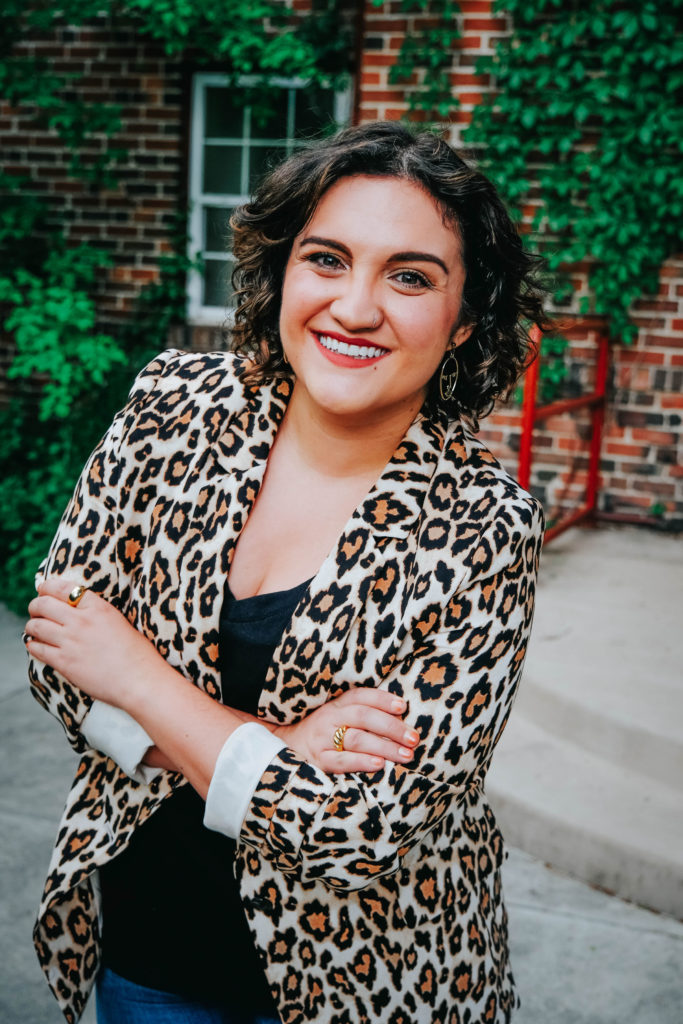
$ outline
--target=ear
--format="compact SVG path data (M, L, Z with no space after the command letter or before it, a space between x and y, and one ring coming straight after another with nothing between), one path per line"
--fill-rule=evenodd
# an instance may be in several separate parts
M468 340L474 328L474 324L467 324L459 327L455 330L450 339L449 351L455 349Z

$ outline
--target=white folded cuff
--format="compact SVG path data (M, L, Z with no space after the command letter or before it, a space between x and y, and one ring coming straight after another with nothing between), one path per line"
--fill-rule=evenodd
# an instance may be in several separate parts
M155 744L139 723L124 710L95 699L81 724L81 731L88 745L112 758L127 775L137 782L147 784L159 774L161 769L142 764L142 759L149 748Z
M286 744L263 726L253 721L238 727L225 742L218 756L206 800L204 824L207 828L224 834L233 839L237 839L253 794L267 766L275 756Z

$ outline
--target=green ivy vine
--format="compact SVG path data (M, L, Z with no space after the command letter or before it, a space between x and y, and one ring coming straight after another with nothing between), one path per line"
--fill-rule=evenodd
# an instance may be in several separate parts
M84 460L122 402L135 370L166 345L170 327L185 320L185 278L189 265L184 221L172 234L173 252L159 260L159 281L143 290L133 314L118 330L102 330L96 302L96 279L112 262L106 248L68 245L68 231L29 177L0 172L0 327L12 341L13 357L8 374L14 395L8 408L0 410L0 520L0 591L17 611L23 611L33 592L33 575L50 542ZM338 0L315 0L312 16L299 16L278 0L231 0L231 4L211 4L194 0L103 0L94 7L89 0L66 0L58 5L5 0L0 11L0 94L12 106L30 114L37 128L53 130L70 156L69 172L95 191L117 187L119 166L128 154L117 142L122 113L117 105L84 103L78 94L79 73L57 73L47 61L29 57L18 44L29 37L52 38L61 29L93 23L133 30L156 41L170 58L220 66L229 79L250 75L250 102L264 118L270 110L270 76L293 75L335 85L345 73L350 41L340 28Z
M560 0L498 0L494 7L513 16L513 34L499 43L494 56L481 59L477 70L494 75L495 93L476 109L466 139L479 148L481 165L494 178L518 213L531 201L535 207L531 228L532 237L545 256L551 272L563 272L579 264L587 264L590 295L581 299L580 310L604 317L612 337L630 344L638 333L629 313L636 299L656 292L661 262L680 249L683 212L683 179L680 170L683 153L683 0L598 0L590 4ZM561 303L571 294L571 286L566 280L556 296Z
M637 298L656 292L661 262L680 249L683 212L683 177L680 172L683 149L683 0L593 0L495 0L492 11L512 17L512 33L499 41L493 55L480 58L476 71L492 77L494 89L475 110L464 140L475 149L481 168L495 180L518 219L527 205L535 209L528 228L532 244L544 254L551 275L558 281L555 298L562 305L572 297L568 271L580 264L588 267L589 295L581 298L579 311L604 317L612 337L630 344L638 332L629 314ZM392 80L405 82L418 67L423 71L419 83L409 86L409 104L439 128L459 101L447 79L457 33L455 0L401 0L402 9L433 19L434 26L406 39L392 73Z
M406 33L397 59L390 69L389 82L406 86L410 113L420 112L430 119L445 120L458 102L452 91L450 76L454 45L461 35L457 19L459 8L458 0L399 0L400 11L407 15L418 16L416 24ZM373 0L374 7L381 7L385 0ZM417 73L418 82L413 82Z

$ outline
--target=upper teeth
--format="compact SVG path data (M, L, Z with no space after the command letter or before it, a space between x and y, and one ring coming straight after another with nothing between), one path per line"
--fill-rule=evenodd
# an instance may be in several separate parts
M325 335L317 335L322 346L331 351L349 356L353 358L360 359L374 358L383 355L385 350L378 347L362 345L349 345L347 342L341 341Z

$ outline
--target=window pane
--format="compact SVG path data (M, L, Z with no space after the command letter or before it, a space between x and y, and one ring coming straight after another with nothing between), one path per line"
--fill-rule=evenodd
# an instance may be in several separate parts
M319 134L322 129L330 125L334 119L334 92L329 89L323 89L319 87L309 87L296 91L296 106L295 110L296 128L297 137Z
M251 138L258 139L287 137L287 110L289 89L274 89L269 94L267 103L254 102L251 109Z
M204 161L203 192L208 193L222 193L241 194L241 147L237 146L210 144L204 144Z
M243 125L244 117L244 108L240 100L240 91L223 87L206 87L205 135L209 137L219 137L242 138L244 133Z
M231 245L231 232L229 226L229 219L233 211L233 207L205 207L204 212L204 250L218 252L229 252Z
M279 147L275 146L254 146L250 148L249 161L250 170L249 177L249 186L252 190L259 180L266 172L274 167L286 157L286 149L284 145Z
M207 259L204 263L204 284L203 305L225 307L232 305L232 290L230 278L234 264L232 260Z

